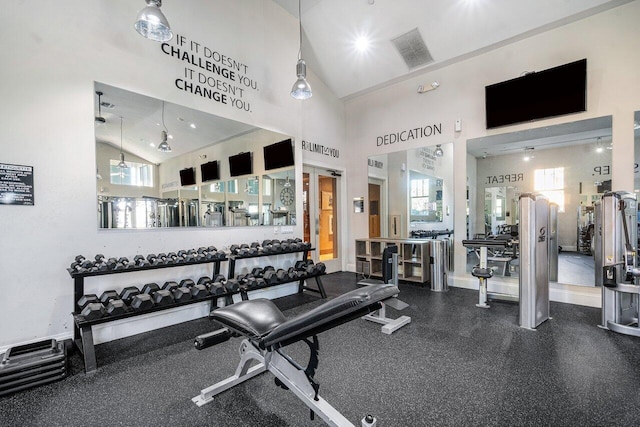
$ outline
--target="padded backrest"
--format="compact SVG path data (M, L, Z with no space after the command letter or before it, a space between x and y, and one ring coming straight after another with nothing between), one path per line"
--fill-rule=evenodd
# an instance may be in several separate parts
M399 293L397 286L390 284L378 284L360 288L341 295L309 311L287 321L276 327L262 339L262 345L268 348L287 344L313 335L313 331L325 330L343 323L347 320L351 320L354 313L365 314L380 307L379 302L389 298Z
M236 332L253 339L259 339L270 332L280 324L285 323L286 319L282 313L271 300L263 299L255 299L257 300L243 301L215 310L208 316L213 320L215 320Z

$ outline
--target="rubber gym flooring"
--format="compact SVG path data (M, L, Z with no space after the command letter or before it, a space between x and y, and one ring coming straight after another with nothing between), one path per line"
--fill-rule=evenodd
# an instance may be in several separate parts
M441 294L412 284L401 284L399 298L411 305L401 313L411 316L411 323L390 336L382 334L378 324L358 319L320 334L320 364L315 378L320 382L320 395L359 427L361 418L369 413L377 417L379 426L607 426L640 425L640 338L621 335L598 328L600 309L551 302L551 319L534 331L518 328L518 305L495 302L489 310L476 309L477 291L455 288ZM86 376L78 352L71 355L71 375L64 380L0 398L0 426L76 426L103 425L136 426L324 426L321 420L310 421L307 407L290 392L275 386L272 374L265 373L227 391L202 408L190 401L200 390L233 374L238 362L239 337L200 352L193 348L193 338L214 328L206 318L102 344L96 347L99 369L94 375ZM289 317L323 303L317 297L305 294L282 298L276 301ZM354 273L333 273L322 279L331 297L355 288L357 279ZM306 365L306 346L294 344L287 353ZM400 315L388 309L390 318Z

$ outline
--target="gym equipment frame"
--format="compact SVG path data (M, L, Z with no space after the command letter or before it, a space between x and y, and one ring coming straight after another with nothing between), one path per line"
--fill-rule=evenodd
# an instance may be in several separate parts
M595 210L596 216L595 247L596 274L601 276L595 282L601 284L602 294L602 317L600 327L619 333L640 337L640 287L638 283L640 272L638 268L637 239L637 202L635 194L621 191L619 192L608 192L604 194L601 201L596 203Z
M319 396L319 383L313 378L318 364L318 334L381 308L381 302L398 294L399 290L396 286L389 284L377 284L356 289L333 299L310 311L288 320L284 316L272 301L264 299L245 301L213 311L210 316L229 329L226 340L234 333L245 337L240 346L240 362L233 376L202 390L200 394L191 400L199 406L211 402L216 395L268 370L276 377L276 384L282 388L290 390L306 405L310 408L312 420L316 414L330 426L345 427L354 425L336 409ZM310 354L309 361L305 369L283 351L283 347L302 340L309 346ZM254 366L249 366L254 362L258 363Z

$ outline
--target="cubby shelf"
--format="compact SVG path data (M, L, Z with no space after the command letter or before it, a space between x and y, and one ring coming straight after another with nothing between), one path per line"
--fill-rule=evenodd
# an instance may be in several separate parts
M382 276L382 252L386 247L394 245L398 247L398 275L400 280L424 284L429 281L430 266L429 257L429 240L409 239L393 239L372 238L368 239L355 239L356 257L356 272L376 278Z

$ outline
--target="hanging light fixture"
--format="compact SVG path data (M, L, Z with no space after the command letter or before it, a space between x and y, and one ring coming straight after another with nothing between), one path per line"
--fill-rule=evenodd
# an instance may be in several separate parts
M158 145L157 150L163 152L168 153L172 151L171 147L170 146L167 141L167 129L164 120L164 106L165 104L163 100L162 102L162 122L164 129L161 133L161 143Z
M302 40L301 11L301 5L300 7L301 0L299 0L299 38L300 36L299 45L299 50L298 61L296 66L297 80L294 84L291 92L291 96L296 99L303 100L308 99L312 97L312 90L306 79L306 62L301 58Z
M437 144L434 153L436 157L443 157L444 153L443 149L441 148L441 144Z
M123 131L122 132L123 126L123 119L124 118L120 117L121 121L121 127L120 125L121 135L121 142L120 157L120 161L118 165L119 169L127 169L128 165L125 163L125 159L123 151L123 135L122 137Z
M169 24L166 18L160 9L162 2L161 0L146 0L147 6L140 11L135 22L134 27L138 33L144 37L154 41L165 42L171 39L173 35Z
M602 153L604 150L601 139L601 137L597 137L596 146L595 151L598 153Z
M95 118L95 124L98 125L103 125L106 123L106 119L101 115L101 97L104 93L100 91L96 91L96 93L98 97L98 114Z
M283 187L287 188L291 187L291 184L288 174L287 174L285 182L283 185Z
M534 158L533 153L534 147L525 147L524 151L525 153L523 159L524 161L528 161Z

